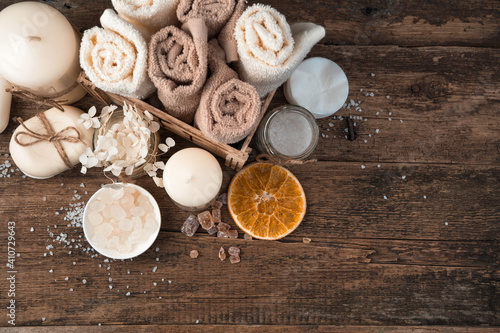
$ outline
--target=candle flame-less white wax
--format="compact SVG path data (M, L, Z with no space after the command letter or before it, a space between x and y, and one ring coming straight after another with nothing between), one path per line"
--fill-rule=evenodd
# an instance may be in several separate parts
M5 91L5 89L10 88L10 84L0 76L0 133L2 133L8 125L9 121L12 97L11 93Z
M59 93L71 87L76 81L81 70L79 64L79 49L80 39L69 22L59 11L48 5L41 3L27 1L14 4L6 8L0 12L0 72L7 81L40 95L45 96ZM62 103L70 104L82 98L85 94L85 90L78 85L73 91L57 99Z
M195 211L205 209L215 199L219 192L222 184L222 170L216 158L208 152L202 149L196 148L187 148L176 153L170 157L165 166L163 177L163 183L166 190L171 199L183 209Z

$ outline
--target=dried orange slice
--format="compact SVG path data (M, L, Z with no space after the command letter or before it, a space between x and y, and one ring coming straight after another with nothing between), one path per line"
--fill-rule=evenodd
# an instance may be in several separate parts
M267 163L255 163L246 167L235 175L230 184L228 192L228 209L236 224L246 233L255 238L267 240L276 240L286 236L296 229L301 222L306 212L306 197L300 182L290 171L285 168Z

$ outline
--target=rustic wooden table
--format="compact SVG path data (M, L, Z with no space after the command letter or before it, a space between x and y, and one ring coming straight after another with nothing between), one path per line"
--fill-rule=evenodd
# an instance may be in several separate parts
M175 207L162 188L156 188L149 177L137 181L157 198L163 218L160 236L150 249L135 260L113 261L91 252L80 227L73 225L86 201L107 180L98 169L81 176L78 167L45 181L26 178L13 166L0 181L1 252L6 263L8 221L15 222L16 239L15 280L16 326L29 326L28 330L90 331L101 325L100 330L198 332L268 330L267 324L281 331L367 332L438 331L473 332L479 327L488 332L498 332L500 324L499 244L500 228L500 3L496 0L458 2L438 1L358 0L350 1L261 0L285 14L289 22L311 21L325 26L328 35L309 54L333 59L345 70L350 82L350 96L360 107L340 110L336 115L362 117L356 120L357 138L353 141L345 139L346 120L327 118L318 121L321 131L316 164L291 168L303 185L308 199L308 212L299 229L282 241L235 240L218 239L201 232L188 239L179 230L188 214ZM101 12L112 5L109 0L54 0L45 2L60 10L82 31L98 24ZM1 327L9 328L6 307L10 299L7 268L3 266L1 277ZM218 248L237 244L242 250L242 262L234 265L217 259ZM16 124L12 119L6 131L0 135L0 162L3 168L10 159L8 145ZM39 110L33 105L15 98L11 116L28 119ZM76 105L86 110L96 102L88 96ZM270 107L286 103L280 89ZM191 144L179 138L173 152ZM188 257L191 249L200 251L197 260ZM227 210L223 212L223 221L233 224ZM17 1L3 0L0 9ZM309 245L302 242L304 236L313 239ZM227 180L235 173L225 168Z

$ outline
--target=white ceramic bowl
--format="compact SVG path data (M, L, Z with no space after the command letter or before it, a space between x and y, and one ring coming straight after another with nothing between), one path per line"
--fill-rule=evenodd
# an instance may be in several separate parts
M143 195L147 197L153 208L158 225L156 231L149 235L149 236L145 242L135 244L133 247L131 252L127 253L122 253L114 249L104 248L95 245L89 236L91 225L88 219L88 208L97 198L100 192L101 192L106 188L102 188L95 193L94 194L87 203L84 210L83 221L83 228L85 236L90 245L99 253L107 257L114 259L129 259L138 256L146 251L154 242L158 236L161 225L161 215L159 207L153 196L143 188L134 184L127 184L119 183L115 185L128 187L132 187L139 191Z

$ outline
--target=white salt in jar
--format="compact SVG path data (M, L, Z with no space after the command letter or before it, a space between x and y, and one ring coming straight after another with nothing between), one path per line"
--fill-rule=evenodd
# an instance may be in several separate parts
M264 117L258 129L257 136L257 144L261 152L282 160L302 160L308 158L315 150L319 140L319 129L314 116L305 108L295 105L284 105L273 110Z
M161 222L161 216L159 207L153 196L142 187L132 184L117 183L112 185L107 185L96 192L90 199L84 209L83 228L85 236L90 245L98 252L107 257L115 259L127 259L135 257L143 253L154 243L159 233Z

